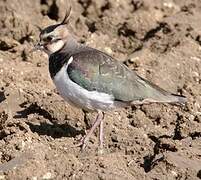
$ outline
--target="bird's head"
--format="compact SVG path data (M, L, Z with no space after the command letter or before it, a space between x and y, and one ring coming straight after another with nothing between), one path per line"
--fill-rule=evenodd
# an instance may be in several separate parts
M61 50L70 37L71 36L66 26L68 24L69 20L69 16L71 12L71 7L66 13L65 17L61 23L55 25L51 25L41 30L40 36L40 40L36 46L35 47L36 50L42 50L48 54L49 55L58 51Z

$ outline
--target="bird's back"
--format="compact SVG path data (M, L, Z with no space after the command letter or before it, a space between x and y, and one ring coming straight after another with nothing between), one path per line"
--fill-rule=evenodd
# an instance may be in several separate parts
M71 55L73 57L73 61L68 66L67 72L71 80L82 87L90 91L95 91L108 94L113 96L115 101L138 103L143 102L178 102L182 102L186 100L182 97L173 95L154 84L144 79L131 70L123 64L117 61L110 56L102 52L92 48L87 48L84 50L79 50Z

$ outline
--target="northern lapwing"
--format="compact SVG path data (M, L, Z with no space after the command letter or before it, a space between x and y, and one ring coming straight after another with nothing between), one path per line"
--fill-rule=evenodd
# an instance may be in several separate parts
M71 11L71 7L67 12L65 17L61 23L55 25L51 25L42 30L40 34L40 41L35 48L42 50L49 55L49 69L50 75L60 95L70 104L88 111L94 111L98 112L95 122L89 131L79 145L84 149L91 135L98 125L100 127L100 148L103 148L103 126L104 112L137 104L152 103L156 102L159 103L173 103L184 104L186 100L185 96L176 95L168 92L141 77L135 72L109 55L96 49L84 45L78 42L73 34L68 29L67 25L69 21L69 16Z

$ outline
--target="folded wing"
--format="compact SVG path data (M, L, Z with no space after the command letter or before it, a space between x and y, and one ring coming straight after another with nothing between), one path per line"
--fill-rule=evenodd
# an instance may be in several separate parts
M114 96L115 101L132 102L138 101L141 102L147 101L148 102L177 102L184 101L183 97L173 95L169 93L155 85L142 78L133 71L127 68L125 65L118 62L108 55L97 50L93 49L90 49L73 54L73 61L69 65L67 71L68 75L72 81L89 91L94 91L103 92Z

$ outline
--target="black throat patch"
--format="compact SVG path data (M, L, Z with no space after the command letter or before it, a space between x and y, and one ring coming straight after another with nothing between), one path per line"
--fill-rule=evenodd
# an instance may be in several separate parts
M64 64L66 64L70 58L71 55L67 53L57 52L55 53L51 55L50 54L49 61L49 70L51 78L53 79L56 74L60 71Z

